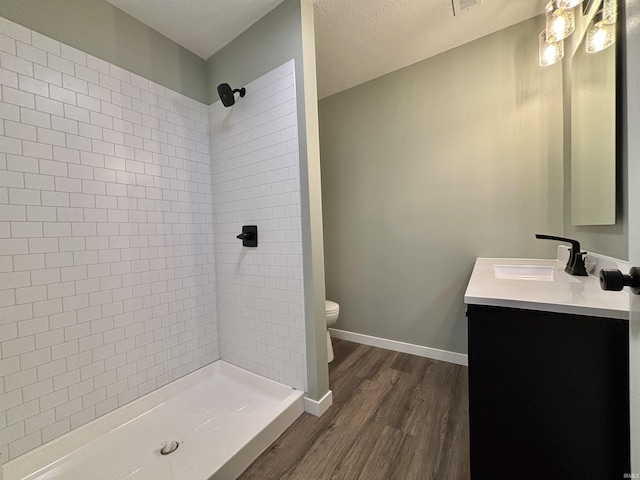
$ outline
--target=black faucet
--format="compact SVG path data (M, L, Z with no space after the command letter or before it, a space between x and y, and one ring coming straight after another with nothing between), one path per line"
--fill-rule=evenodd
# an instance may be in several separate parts
M571 244L570 254L569 259L565 268L565 272L575 276L588 276L584 261L584 257L587 252L582 252L581 249L580 244L577 240L549 235L540 234L536 234L536 239L543 239L554 240L564 242Z

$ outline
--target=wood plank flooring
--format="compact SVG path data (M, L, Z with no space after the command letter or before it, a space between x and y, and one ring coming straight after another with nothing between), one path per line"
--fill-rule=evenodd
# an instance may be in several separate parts
M320 418L305 413L268 448L239 478L243 480L339 480L468 480L469 474L468 385L466 367L340 340L334 339L335 360L330 365L330 387L333 392L333 406Z

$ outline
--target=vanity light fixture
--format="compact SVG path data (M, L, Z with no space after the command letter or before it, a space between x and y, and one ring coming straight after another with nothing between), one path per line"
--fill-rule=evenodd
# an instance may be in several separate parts
M586 51L589 53L594 53L599 52L611 46L615 42L616 28L615 23L611 24L607 24L603 20L599 20L590 25L586 34Z
M609 47L615 43L617 14L617 0L603 0L602 6L602 10L596 13L586 33L586 52L593 53L599 52Z
M548 42L546 38L546 31L542 31L539 36L539 66L550 66L560 61L564 55L564 49L563 40L552 42Z
M583 2L583 0L557 0L557 4L558 8L568 9L576 6Z
M571 35L575 29L575 14L573 9L569 8L559 8L558 5L559 0L552 0L545 6L546 18L546 42L557 42Z

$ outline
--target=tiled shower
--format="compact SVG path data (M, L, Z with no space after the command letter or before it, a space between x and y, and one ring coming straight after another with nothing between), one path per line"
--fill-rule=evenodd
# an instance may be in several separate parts
M218 322L222 358L253 372L306 392L306 364L304 330L304 304L300 207L300 173L299 168L294 65L291 61L266 74L246 87L248 94L230 110L217 101L210 108L211 147L216 263L218 286ZM243 249L236 236L240 231L238 225L258 224L259 250Z
M2 464L219 358L300 390L306 389L306 370L298 145L293 61L247 85L247 96L230 109L202 104L129 72L4 19L0 18L0 457ZM260 250L249 251L235 238L244 223L259 225Z

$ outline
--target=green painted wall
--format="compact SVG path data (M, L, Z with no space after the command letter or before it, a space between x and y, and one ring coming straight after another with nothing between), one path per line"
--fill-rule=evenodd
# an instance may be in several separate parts
M476 257L554 257L556 244L535 240L534 233L563 233L562 65L542 69L537 64L537 40L545 19L538 17L322 100L319 106L327 297L340 303L339 329L456 352L467 352L464 292Z
M204 103L208 103L207 72L205 61L154 30L103 0L0 0L0 15L17 23L142 76L159 84Z

